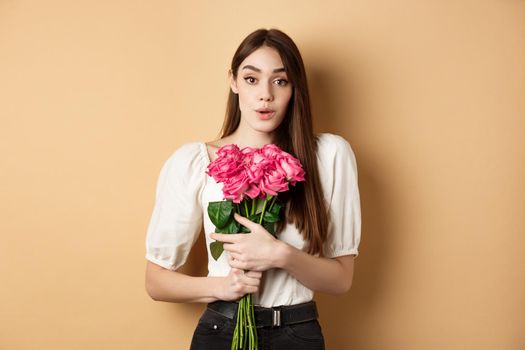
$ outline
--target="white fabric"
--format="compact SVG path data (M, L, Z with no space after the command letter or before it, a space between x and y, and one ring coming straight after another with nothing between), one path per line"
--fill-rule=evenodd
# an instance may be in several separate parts
M216 262L211 256L208 245L213 241L208 235L216 229L208 217L206 208L209 202L222 200L222 184L217 183L205 173L209 160L206 144L202 142L193 142L182 145L167 160L161 169L157 184L155 204L147 232L146 243L146 259L167 269L176 270L185 263L189 253L204 225L208 255L208 276L227 276L230 269L225 251ZM322 132L318 137L318 147L317 158L324 197L328 204L331 217L328 238L323 247L325 256L331 258L347 255L358 255L361 232L361 217L356 158L351 147L345 139L337 135ZM313 297L313 291L307 288L284 270L280 269L272 269L265 272L264 287L260 295L254 295L254 303L266 307L295 304L310 301ZM278 236L279 239L300 249L304 246L304 240L294 225L288 224Z

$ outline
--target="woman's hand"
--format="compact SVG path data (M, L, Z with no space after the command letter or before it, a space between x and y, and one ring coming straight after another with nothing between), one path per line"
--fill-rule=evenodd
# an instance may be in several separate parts
M276 267L276 262L278 253L279 241L274 237L261 225L253 222L236 213L234 215L235 220L249 229L252 232L248 234L223 234L211 233L211 238L224 243L224 250L230 253L229 263L231 267L244 270L263 271Z
M257 292L259 287L262 274L261 272L251 271L244 272L244 271L233 267L223 281L221 291L218 296L220 300L230 301L237 300L245 295L245 294Z

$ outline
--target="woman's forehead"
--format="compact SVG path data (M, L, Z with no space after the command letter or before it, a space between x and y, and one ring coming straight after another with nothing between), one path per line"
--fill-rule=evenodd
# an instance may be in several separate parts
M259 72L272 73L276 73L285 71L283 63L279 54L277 50L273 48L266 46L262 46L253 52L248 56L245 59L241 64L239 68L239 72L247 70L252 71Z

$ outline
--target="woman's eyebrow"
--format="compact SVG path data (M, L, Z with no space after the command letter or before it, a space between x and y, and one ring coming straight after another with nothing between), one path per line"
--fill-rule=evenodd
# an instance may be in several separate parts
M241 69L250 69L260 73L261 71L262 70L258 68L251 65L246 65ZM279 68L277 68L273 70L273 73L284 72L285 72L285 68L283 67Z

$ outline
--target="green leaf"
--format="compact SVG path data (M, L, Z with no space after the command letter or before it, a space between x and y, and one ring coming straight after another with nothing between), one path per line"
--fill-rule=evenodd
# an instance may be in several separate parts
M274 236L275 236L275 223L273 222L269 222L263 221L263 227L270 233Z
M280 220L278 215L271 212L265 212L264 215L263 221L267 222L271 222L274 223Z
M223 201L209 202L207 210L211 221L216 227L221 228L226 226L232 216L233 207L233 203L227 199Z
M215 241L211 243L210 244L210 251L212 256L216 261L220 257L224 249L223 248L223 242Z
M216 233L224 233L228 234L233 233L238 233L240 225L232 216L224 227L216 227L215 230Z
M272 207L270 211L271 213L277 215L278 217L281 207L282 209L282 205L276 202L275 202Z
M260 213L255 214L251 215L248 218L249 220L253 222L258 223L260 217Z

